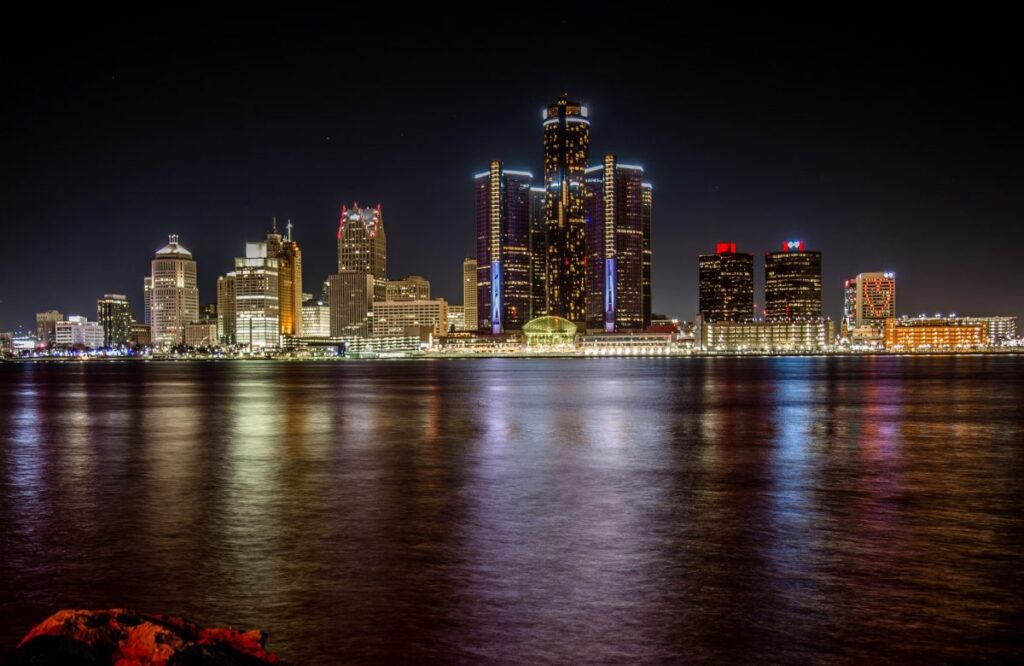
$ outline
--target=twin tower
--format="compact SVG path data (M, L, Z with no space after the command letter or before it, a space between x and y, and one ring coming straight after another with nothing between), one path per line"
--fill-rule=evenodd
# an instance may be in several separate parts
M643 167L620 164L614 155L606 155L601 165L589 166L590 123L587 107L562 96L543 111L544 187L534 187L531 173L505 169L502 161L491 162L489 170L475 176L477 247L477 329L496 334L520 329L528 320L551 315L572 321L580 331L607 332L640 331L651 324L651 244L652 186L643 180Z

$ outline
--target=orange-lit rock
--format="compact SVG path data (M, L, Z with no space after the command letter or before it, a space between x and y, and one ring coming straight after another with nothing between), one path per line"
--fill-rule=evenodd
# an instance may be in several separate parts
M31 629L3 664L113 664L117 666L140 664L151 666L182 666L194 664L242 665L281 664L276 655L265 649L266 633L258 630L244 631L233 628L207 628L176 616L152 615L125 609L104 610L61 610Z

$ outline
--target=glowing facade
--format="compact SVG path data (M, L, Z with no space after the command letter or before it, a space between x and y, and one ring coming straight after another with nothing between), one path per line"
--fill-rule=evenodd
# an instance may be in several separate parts
M783 247L783 251L767 253L765 260L765 294L764 317L766 321L789 321L822 318L822 289L821 252L804 250L803 241L787 241Z
M643 276L642 280L643 298L643 320L645 328L652 325L652 235L653 201L653 184L644 182L641 186L642 200L643 259Z
M170 235L168 244L158 251L151 263L150 290L150 318L152 343L157 346L171 346L185 343L185 325L199 318L199 299L196 275L196 263L187 249L179 243L177 235Z
M478 327L477 294L477 260L474 258L466 258L463 262L463 305L464 317L463 330L476 331Z
M718 243L715 254L704 254L699 256L699 312L705 322L748 322L754 320L754 256L749 253L737 253L735 243Z
M373 331L374 294L377 285L374 276L367 272L356 270L345 270L329 276L330 336L339 338L368 337Z
M590 124L587 108L563 95L545 110L543 115L546 242L546 314L566 318L574 322L584 322L586 318L586 288L585 263L586 242L585 221L585 174L589 159Z
M989 345L985 323L980 321L950 317L931 317L905 318L890 318L885 322L883 343L886 349L893 351L929 351L978 349Z
M269 256L278 260L279 317L280 335L302 336L302 258L300 246L292 238L292 225L290 220L287 225L287 235L283 237L277 232L276 217L272 223L272 228L267 237L266 242Z
M374 282L373 299L383 301L386 297L387 267L387 244L380 203L374 208L360 208L356 203L351 211L343 206L341 211L337 235L338 249L338 272L356 271L372 275Z
M280 346L279 293L279 263L276 257L270 256L267 243L246 243L246 256L235 259L234 281L235 303L235 343L252 348L274 348Z
M643 168L618 164L614 155L607 155L602 166L588 168L585 181L586 249L586 330L610 332L631 330L638 331L644 329L644 217Z
M896 317L896 292L895 275L891 272L874 272L860 274L844 283L844 313L843 330L844 336L856 337L866 332L872 337L881 336L886 320Z
M505 170L500 161L493 161L488 171L477 175L475 179L477 237L477 308L478 328L497 334L507 330L519 330L528 319L531 309L530 200L531 173Z
M547 282L546 275L547 253L547 229L545 213L546 190L542 187L530 187L530 242L531 264L531 319L547 314Z
M105 294L102 299L97 300L97 319L104 332L104 346L108 347L128 344L131 337L131 328L133 321L130 303L125 295L117 294Z

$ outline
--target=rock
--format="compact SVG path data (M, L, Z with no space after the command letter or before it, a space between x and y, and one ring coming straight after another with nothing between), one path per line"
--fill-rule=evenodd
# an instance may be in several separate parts
M119 666L138 664L150 666L197 666L207 664L222 666L256 666L264 664L282 664L276 655L265 649L267 634L260 630L244 631L229 627L208 628L175 616L145 614L126 609L104 610L63 610L54 614L32 629L2 662L3 666L84 665L112 664Z

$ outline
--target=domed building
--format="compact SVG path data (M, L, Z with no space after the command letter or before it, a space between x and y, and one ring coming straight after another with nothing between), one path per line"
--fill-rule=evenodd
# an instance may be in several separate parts
M151 264L151 275L147 284L149 317L152 343L157 346L171 346L185 343L185 325L199 319L199 302L196 273L196 263L188 250L178 242L178 235L170 235L168 244L156 252Z
M574 345L578 331L577 326L570 320L556 316L542 316L527 322L522 329L526 344L528 348L570 346Z

